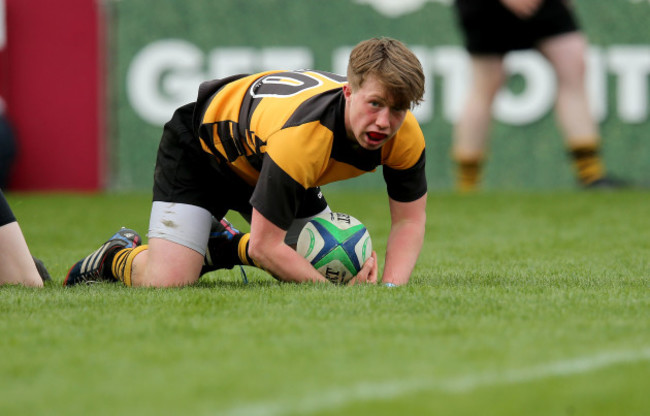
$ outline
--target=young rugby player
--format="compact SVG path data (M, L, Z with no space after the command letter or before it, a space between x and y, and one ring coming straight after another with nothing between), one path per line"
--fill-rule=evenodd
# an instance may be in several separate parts
M95 280L118 280L129 286L180 286L195 283L203 272L244 264L262 268L283 282L327 282L312 266L292 249L301 228L311 217L330 210L318 186L358 176L382 165L389 201L391 223L382 282L388 285L401 285L408 282L423 243L427 189L425 173L425 141L419 125L409 109L421 102L424 91L424 76L420 62L402 42L388 38L376 38L359 43L350 54L347 77L319 71L273 71L249 75L238 75L201 84L196 102L179 108L164 128L155 166L153 200L147 245L140 245L140 237L132 230L122 229L97 250L74 265L65 280L64 286ZM376 283L378 270L377 260L374 252L353 281ZM224 220L218 221L230 210L237 211L250 221L251 233L241 233Z
M602 160L599 154L600 140L599 128L590 113L585 86L585 65L586 41L579 29L569 1L565 0L456 0L455 8L470 57L473 76L465 107L455 127L453 149L453 156L457 163L457 188L462 191L471 191L478 187L488 144L488 134L492 113L492 104L496 94L506 79L504 68L504 55L509 51L535 48L548 59L556 73L558 86L555 107L558 123L573 161L579 184L587 188L609 188L620 187L622 183L606 175Z

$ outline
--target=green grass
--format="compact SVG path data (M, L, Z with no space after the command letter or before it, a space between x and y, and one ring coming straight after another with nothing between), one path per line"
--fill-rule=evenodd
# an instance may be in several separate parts
M64 289L60 285L68 268L123 225L145 232L148 223L149 197L144 195L9 194L9 199L35 255L46 261L55 281L40 290L17 287L0 287L0 415L274 415L648 415L650 410L647 380L650 373L650 194L642 192L566 193L490 193L471 195L433 194L429 197L427 235L421 258L407 288L281 285L260 271L249 269L250 284L244 286L236 270L209 274L197 285L181 289L129 289L113 283ZM354 215L368 225L381 258L388 231L386 197L372 193L327 195L333 208Z

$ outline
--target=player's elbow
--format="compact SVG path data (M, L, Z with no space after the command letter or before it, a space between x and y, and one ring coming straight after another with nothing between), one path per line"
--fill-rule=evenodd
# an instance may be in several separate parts
M268 261L267 259L270 257L269 252L269 247L262 240L256 239L251 236L249 243L248 250L248 254L252 260L256 263L260 265L265 265Z

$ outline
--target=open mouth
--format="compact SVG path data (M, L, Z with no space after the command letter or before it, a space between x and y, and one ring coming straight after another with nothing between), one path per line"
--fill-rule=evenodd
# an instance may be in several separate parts
M382 141L386 139L387 135L385 134L374 132L368 132L366 133L368 140L369 144L378 144L382 142Z

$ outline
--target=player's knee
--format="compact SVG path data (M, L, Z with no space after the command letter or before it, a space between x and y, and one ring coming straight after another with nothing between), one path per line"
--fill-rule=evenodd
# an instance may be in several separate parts
M153 238L149 240L149 249L147 255L139 260L140 255L135 258L140 261L139 267L133 281L133 286L168 287L178 287L194 283L198 281L203 263L203 255L194 250L177 243L158 238Z
M132 277L132 286L151 287L179 287L195 283L198 281L200 273L200 264L197 268L177 263L160 263L148 262L144 268L137 270Z
M172 287L180 287L192 284L197 282L199 278L199 272L190 272L186 270L184 271L176 270L178 271L166 271L151 273L147 273L135 282L134 285L146 287L157 287L161 288Z

